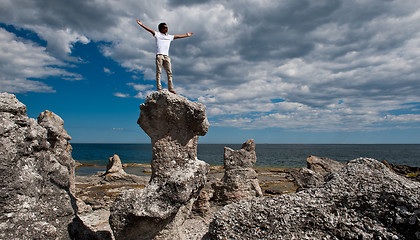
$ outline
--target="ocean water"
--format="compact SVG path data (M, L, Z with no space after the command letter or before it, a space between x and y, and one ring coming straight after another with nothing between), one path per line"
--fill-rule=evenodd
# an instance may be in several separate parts
M266 167L302 167L306 166L306 158L311 155L322 157L327 157L334 160L343 162L361 157L369 157L380 161L385 160L392 164L406 165L420 167L420 144L256 144L257 161L255 166ZM94 164L99 166L77 170L76 174L84 175L99 171L104 171L104 167L108 162L108 158L115 154L119 155L122 163L150 163L152 159L152 153L151 144L88 144L72 143L73 150L72 155L74 159L82 163ZM241 144L199 144L197 150L198 158L212 165L223 165L223 155L225 146L237 150L241 148Z

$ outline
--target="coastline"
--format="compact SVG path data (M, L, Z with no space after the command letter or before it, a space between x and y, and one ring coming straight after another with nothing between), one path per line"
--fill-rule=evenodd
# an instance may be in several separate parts
M380 161L386 160L387 162L399 165L407 165L416 167L420 167L420 144L260 144L256 143L256 152L257 158L256 167L306 167L305 159L310 155L327 157L336 161L343 162L362 157L367 157L376 159ZM72 154L74 159L84 163L94 163L102 165L106 165L109 157L118 154L124 163L150 163L152 159L152 144L97 144L72 144L73 149ZM223 165L224 146L234 149L240 149L241 144L208 144L198 144L197 151L197 158L211 165Z
M147 184L151 175L151 168L150 164L127 163L129 164L123 164L123 169L131 179L120 179L108 181L104 177L106 166L102 165L88 164L81 164L77 168L88 168L90 167L101 170L89 175L76 175L76 196L84 202L79 210L79 217L92 229L97 232L111 232L108 220L110 212L110 206L121 192L131 189L143 189ZM288 171L292 168L280 167L253 167L257 173L259 182L264 196L279 196L283 194L296 192L297 186ZM208 231L210 222L212 221L214 214L224 206L224 204L210 201L210 205L205 213L193 211L185 221L183 232L189 240L200 240ZM212 184L221 180L225 173L224 167L220 165L212 165L208 174L205 189L211 189Z
M123 167L130 179L115 179L109 182L104 176L106 166L89 164L79 165L79 167L97 167L103 170L87 176L76 175L76 196L85 203L79 210L81 219L88 224L90 228L98 232L111 232L108 221L110 205L121 192L131 189L143 189L147 184L151 175L150 164L125 163ZM285 194L294 193L298 190L298 186L292 172L299 172L303 168L275 167L253 167L257 174L259 183L263 193L264 197L279 197ZM205 214L193 211L190 216L186 219L183 230L188 239L202 239L203 235L207 233L209 229L209 225L213 218L215 213L219 211L224 205L216 202L210 201L210 206ZM223 178L225 171L223 166L219 165L213 165L210 168L205 189L211 189L211 185ZM414 181L420 181L419 176L419 168L405 166L407 172L407 168L417 171L417 173L409 174L403 171L404 166L396 166L383 162L387 167L391 168L399 175L410 178ZM134 172L138 174L133 176L130 172Z
M278 167L264 167L258 166L253 168L257 173L259 182L265 196L266 195L276 195L293 192L296 192L297 186L293 184L293 180L288 173L291 169L299 169L301 168ZM80 179L95 178L105 173L106 167L107 166L94 164L79 164L76 168L76 182L81 182ZM123 164L124 171L128 174L146 178L148 182L152 172L150 164L128 163ZM208 177L209 178L209 182L214 181L223 177L225 171L223 165L211 165ZM92 168L89 174L85 174L89 171L79 171L84 169L82 168Z

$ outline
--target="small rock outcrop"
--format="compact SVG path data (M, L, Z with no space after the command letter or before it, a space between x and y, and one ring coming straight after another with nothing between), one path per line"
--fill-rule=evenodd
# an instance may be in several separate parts
M276 197L255 198L249 201L243 201L226 206L216 214L210 226L206 239L420 239L420 183L410 180L394 173L383 164L374 159L360 158L351 161L336 173L321 187L308 189L292 194L287 194Z
M126 174L122 167L122 164L120 159L118 155L114 154L114 156L109 158L109 159L106 170L105 174Z
M383 160L382 163L399 175L406 177L412 180L420 182L420 169L419 167L415 167L404 165L397 165L390 163L389 163L385 160Z
M325 157L321 157L311 156L306 159L307 164L307 168L315 172L316 172L322 176L326 176L332 173L338 172L340 170L345 166L345 164Z
M257 178L257 174L253 168L252 168L256 161L255 142L251 139L245 142L240 150L233 150L227 147L224 148L224 163L225 173L221 183L216 183L212 186L214 190L212 200L225 203L235 202L244 199L249 199L263 195Z
M135 189L123 192L115 201L111 207L110 224L116 239L184 239L182 225L189 214L193 204L206 182L206 176L209 170L209 165L197 159L197 145L198 135L205 135L208 130L209 124L205 114L205 105L194 103L183 97L164 91L155 92L148 96L145 101L140 107L141 111L138 122L141 127L151 138L153 154L151 179L144 189Z
M60 117L50 111L46 111L40 114L37 121L28 117L26 113L26 106L17 100L14 95L6 93L0 93L0 207L0 239L70 239L81 234L75 227L83 229L83 223L77 218L76 213L75 199L72 194L75 190L74 177L74 161L71 156L71 147L68 141L71 139L63 127L64 122Z
M102 174L102 172L100 175L101 183L106 185L107 184L135 184L143 181L138 176L130 174L128 174L124 171L122 162L118 155L114 154L113 156L108 159L108 163L106 168L106 172Z
M337 161L332 160L328 158L322 157L311 156L306 159L307 164L307 168L295 169L289 169L288 171L295 180L297 186L299 191L303 189L322 186L330 175L337 172L346 165L345 164Z

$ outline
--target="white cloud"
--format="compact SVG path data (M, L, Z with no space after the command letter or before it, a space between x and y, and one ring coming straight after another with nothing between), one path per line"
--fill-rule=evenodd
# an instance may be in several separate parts
M103 68L105 73L110 74L115 74L108 68L105 67Z
M420 102L420 68L418 64L420 56L420 5L419 0L373 1L297 1L249 0L240 2L219 0L197 1L133 1L102 1L98 0L50 1L45 5L40 1L21 0L26 5L7 0L4 5L11 11L4 11L0 21L33 30L43 39L47 41L47 49L35 48L44 53L44 62L74 61L71 55L75 43L85 44L91 41L111 43L101 46L102 53L136 75L142 76L145 80L128 84L136 93L135 97L144 99L154 89L155 69L154 62L155 50L153 37L136 24L135 19L141 19L144 24L156 30L158 22L166 21L171 34L195 33L191 38L177 40L172 43L171 52L175 88L178 93L207 104L207 112L215 125L247 128L276 127L300 130L307 129L320 131L372 129L400 124L416 125L417 113L407 116L399 112L407 103ZM40 71L29 68L21 73L14 72L8 68L1 69L15 79L26 79L30 73L45 76L64 74L59 68L48 68L46 62ZM120 97L135 96L118 90L114 95ZM272 99L283 99L285 102L276 102ZM43 83L39 82L33 86L42 87ZM18 56L15 61L26 61Z
M17 93L21 93L30 91L35 92L55 92L51 87L40 81L33 79L41 79L54 76L64 77L74 79L80 78L80 76L76 74L70 73L60 67L65 66L65 63L48 54L45 47L39 46L32 42L18 38L13 34L0 27L0 88L4 91Z
M127 98L131 96L129 94L119 93L121 92L118 92L114 93L114 96L122 98Z
M155 87L152 85L139 84L131 83L126 84L132 87L137 91L141 92L147 90L149 90Z
M0 87L2 91L14 93L35 92L55 92L55 90L51 87L43 83L42 82L16 78L17 79L8 79L0 78Z
M59 58L64 60L71 61L77 61L78 59L71 56L72 50L73 45L78 42L85 44L89 43L91 41L87 37L74 31L74 30L68 28L62 29L53 29L47 26L33 26L29 25L27 28L35 31L42 38L47 41L47 49L50 53Z

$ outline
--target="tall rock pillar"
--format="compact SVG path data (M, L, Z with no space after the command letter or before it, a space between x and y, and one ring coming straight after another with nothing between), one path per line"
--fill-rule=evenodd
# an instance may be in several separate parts
M26 113L27 109L25 105L18 100L15 95L7 93L0 93L0 223L0 239L74 239L78 230L72 228L76 214L75 199L72 193L75 189L74 180L74 161L71 156L71 147L69 142L71 138L63 128L64 121L57 115L49 111L42 112L38 118L38 122L34 119L28 117Z
M257 197L263 196L258 180L257 175L253 167L257 159L255 149L255 143L253 139L248 139L242 146L241 150L234 150L225 146L224 153L224 162L225 174L221 183L212 184L215 191L213 195L213 200L226 203L236 202L245 199L251 199Z
M116 239L184 239L182 228L182 224L189 213L192 205L198 196L206 181L206 176L209 170L209 165L197 159L197 141L199 135L203 136L207 133L209 126L205 113L205 106L199 103L192 102L184 97L165 91L154 92L146 98L145 102L140 107L141 111L138 123L143 130L150 136L153 150L152 175L149 184L143 189L126 191L117 198L111 208L110 223Z

